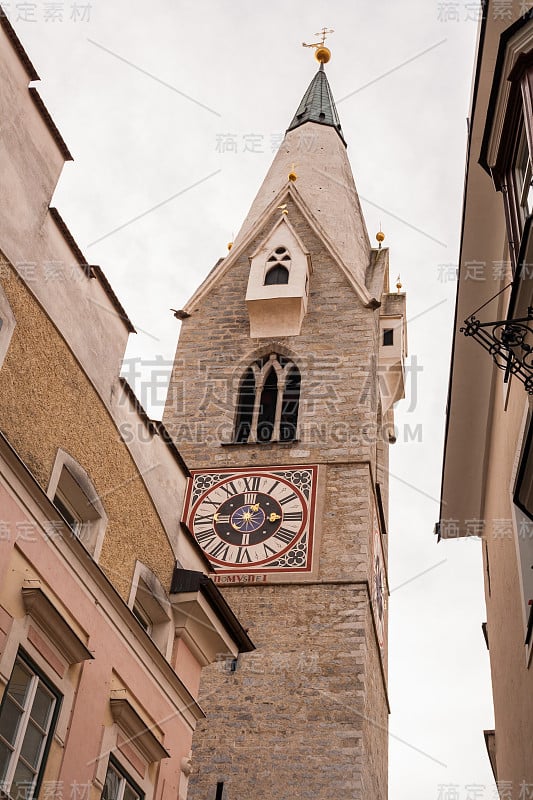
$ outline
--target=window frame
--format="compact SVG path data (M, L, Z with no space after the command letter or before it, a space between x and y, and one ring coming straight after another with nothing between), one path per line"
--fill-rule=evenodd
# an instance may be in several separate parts
M528 508L520 498L520 492L523 484L527 479L527 473L533 471L533 411L528 408L525 412L522 427L522 432L519 438L510 486L510 497L513 521L520 598L523 617L526 658L526 666L530 668L533 651L533 638L532 634L533 614L533 606L529 605L529 601L533 600L533 581L530 574L533 563L533 540L530 535L533 530L533 508Z
M529 215L523 215L523 187L518 185L516 167L522 143L524 143L529 153L529 165L533 167L533 122L532 118L533 98L533 47L527 52L521 52L508 77L510 86L500 138L500 143L492 173L496 189L502 190L509 251L513 274L516 270L526 220ZM485 158L485 141L482 147L482 158Z
M135 617L147 634L152 638L153 624L151 617L142 605L137 595L136 595L134 603L132 608L132 612Z
M290 280L290 275L292 263L292 257L288 248L283 245L278 245L271 253L267 259L264 266L263 285L265 286L288 285ZM287 280L279 280L269 281L268 276L274 274L274 270L278 270L280 267L284 271L279 273Z
M522 487L528 468L528 462L531 458L533 462L533 415L528 421L527 433L523 441L523 445L521 453L513 497L513 503L533 522L533 508L529 510L520 498L520 494Z
M87 473L79 463L67 452L59 448L56 455L56 459L49 482L47 494L68 527L96 562L98 560L102 546L108 519L106 512L95 488ZM70 520L75 520L80 524L72 525ZM61 506L68 512L66 516Z
M33 685L31 706L24 707L22 716L23 726L18 725L15 736L15 745L9 757L7 775L12 767L16 768L20 760L20 752L31 716L31 712L37 689L40 682L54 699L54 706L48 724L44 744L35 773L34 781L30 788L30 793L25 796L33 798L37 796L40 790L51 746L53 740L62 703L63 695L43 671L23 649L19 648L12 667L10 676L0 703L0 716L8 696L8 689L16 665L20 661L26 669L32 673L31 681ZM12 769L11 781L8 785L4 780L0 781L0 790L10 797L13 784L14 770ZM18 752L14 766L12 763L13 755ZM2 735L2 740L8 742Z
M232 444L253 444L266 445L274 443L282 443L289 444L298 441L298 422L300 410L302 375L299 367L292 358L277 352L271 352L248 364L240 375L236 397ZM275 391L276 395L273 424L267 414L268 408L262 416L262 399L271 375L273 370L276 381ZM272 424L272 435L268 438L260 437L260 431L266 429L267 424ZM244 403L244 399L251 397L252 382L246 378L253 373L254 401ZM293 436L282 436L282 432L288 430L289 425L293 430ZM298 390L289 392L291 380ZM297 410L288 408L295 405Z
M135 566L128 602L128 606L139 625L165 658L169 658L172 650L173 636L172 619L170 602L161 583L153 571L137 559Z
M78 539L81 535L84 522L73 506L69 501L67 496L58 487L54 496L53 502L56 507L64 518L71 530Z
M124 791L125 785L129 785L137 795L137 800L144 800L146 795L145 793L113 754L110 754L107 767L101 796L101 800L111 800L108 798L104 797L107 778L110 767L121 777L121 788L118 797L114 800L124 800Z
M504 178L502 182L508 238L513 274L516 270L522 237L527 216L523 212L524 207L522 202L526 180L519 180L518 174L521 151L525 151L530 172L531 174L531 153L529 148L526 128L522 107L514 108L510 136L510 145L507 150Z

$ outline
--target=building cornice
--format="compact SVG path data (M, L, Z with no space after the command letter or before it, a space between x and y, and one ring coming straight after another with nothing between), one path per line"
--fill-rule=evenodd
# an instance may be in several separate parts
M54 122L39 93L35 87L29 87L28 89L30 96L42 119L49 131L62 156L65 161L72 161L74 160L62 136Z

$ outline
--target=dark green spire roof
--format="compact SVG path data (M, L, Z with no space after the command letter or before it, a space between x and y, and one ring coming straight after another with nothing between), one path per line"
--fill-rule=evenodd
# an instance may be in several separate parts
M305 93L294 117L286 132L296 128L308 122L313 122L334 127L345 145L346 143L343 136L340 122L331 91L324 69L322 63Z

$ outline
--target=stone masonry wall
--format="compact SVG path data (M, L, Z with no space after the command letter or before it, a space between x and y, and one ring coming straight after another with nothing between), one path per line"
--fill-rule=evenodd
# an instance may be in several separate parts
M193 742L195 771L189 782L189 800L214 800L217 782L224 782L224 800L247 800L258 797L280 800L330 800L334 798L363 798L361 776L363 756L362 736L365 710L366 625L369 612L366 587L325 584L310 586L268 586L260 589L240 587L225 593L243 624L250 626L250 634L257 647L256 652L240 656L235 673L225 671L224 661L205 669L200 702L207 711L207 719L199 724Z

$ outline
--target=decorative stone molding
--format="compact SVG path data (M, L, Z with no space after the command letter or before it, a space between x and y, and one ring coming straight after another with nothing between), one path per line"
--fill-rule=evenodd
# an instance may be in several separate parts
M25 581L22 591L23 604L27 614L37 623L63 657L71 664L93 659L93 655L57 609L41 588L38 581Z
M152 726L144 721L129 701L125 690L112 690L110 701L111 712L114 720L128 739L139 751L149 764L170 757L169 753L152 731Z
M236 657L239 652L249 652L256 649L218 589L210 578L197 571L181 569L177 567L174 571L171 589L171 602L174 614L175 632L177 637L182 638L187 646L203 666L215 662L221 654L230 654Z

